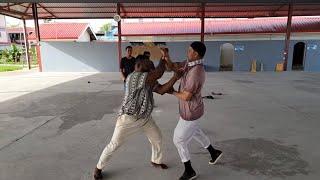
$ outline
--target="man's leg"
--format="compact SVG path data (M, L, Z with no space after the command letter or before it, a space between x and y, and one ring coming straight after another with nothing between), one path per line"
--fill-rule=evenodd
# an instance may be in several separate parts
M187 121L180 118L180 119L176 127L174 132L174 136L173 140L176 147L180 156L181 160L184 164L185 168L185 170L183 174L180 178L180 180L186 180L195 179L197 175L191 165L189 149L188 150L188 145L194 134L195 133L197 121Z
M123 115L118 117L114 132L111 140L107 146L104 149L100 157L95 170L94 175L95 179L100 179L102 178L101 171L106 165L112 156L112 155L121 145L129 136L140 130L140 126L135 125L134 121L131 116L125 115Z
M200 127L199 123L197 123L196 125L195 123L194 129L194 133L193 137L196 141L200 143L200 145L204 148L208 148L210 145L210 141L209 139L204 133Z
M103 169L106 165L106 164L110 159L111 158L113 153L119 148L127 136L125 134L127 133L122 129L124 128L118 127L116 126L111 140L107 146L106 146L101 154L101 155L97 164L97 168L99 169Z
M194 133L193 138L200 143L202 147L207 149L209 152L211 156L211 161L210 159L209 164L216 164L216 162L220 159L222 155L222 151L216 149L215 150L211 144L209 139L202 130L199 124L199 123L193 128L195 128L195 132Z
M153 166L163 168L161 169L165 169L169 168L162 162L163 153L162 142L162 137L161 132L159 128L151 116L149 120L143 127L143 130L146 135L147 136L152 148L151 163Z

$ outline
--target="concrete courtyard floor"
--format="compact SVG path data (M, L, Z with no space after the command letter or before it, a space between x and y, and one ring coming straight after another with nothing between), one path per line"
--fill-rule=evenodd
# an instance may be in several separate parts
M193 140L190 145L193 165L201 180L274 180L278 179L307 180L317 180L320 176L320 73L293 72L279 73L252 73L208 73L203 95L207 95L211 92L222 92L224 95L204 100L206 112L202 121L201 125L216 147L224 151L224 155L219 164L212 166L208 166L209 154ZM123 96L122 85L118 73L33 73L12 73L0 74L0 180L92 180L91 174L101 152L110 139L114 128L116 115ZM170 166L168 170L155 169L150 166L149 161L151 152L147 138L141 133L130 138L117 152L105 170L106 179L122 180L126 179L143 180L147 179L158 180L177 179L182 172L183 168L172 140L173 133L178 117L178 109L177 100L169 95L160 96L155 94L156 107L152 115L162 131L165 151L165 162ZM170 74L166 74L162 81L167 80Z

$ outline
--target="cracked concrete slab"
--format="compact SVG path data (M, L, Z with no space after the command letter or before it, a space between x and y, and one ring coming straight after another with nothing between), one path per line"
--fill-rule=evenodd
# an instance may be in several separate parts
M296 180L317 180L320 175L320 146L318 142L320 135L319 128L320 84L320 73L295 72L277 73L266 72L253 74L249 73L225 72L221 73L208 73L203 95L211 95L211 92L223 92L222 96L214 95L215 99L204 99L206 112L201 125L216 147L224 150L224 156L216 166L208 166L209 154L195 142L191 142L190 147L193 166L203 180L219 179L224 180L271 180L285 179ZM92 180L91 174L101 152L112 136L118 109L123 97L123 86L118 73L99 73L95 74L81 73L32 73L7 75L0 75L0 84L6 84L0 87L0 180L54 180L58 179L69 180ZM173 131L178 120L178 113L177 100L169 95L155 95L155 107L153 116L162 131L165 150L165 162L171 167L165 171L151 168L149 161L151 153L147 138L141 132L132 137L120 148L104 171L105 179L122 180L132 178L139 180L148 179L160 180L165 179L177 179L184 169L172 141ZM160 82L164 82L170 78L170 74L166 74Z

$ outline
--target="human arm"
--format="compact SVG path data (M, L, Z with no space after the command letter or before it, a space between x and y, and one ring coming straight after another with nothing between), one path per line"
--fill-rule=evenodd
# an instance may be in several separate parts
M146 78L146 84L150 85L154 85L155 81L161 78L165 70L165 62L164 60L160 60L159 64L158 65L155 69L148 73L147 77Z
M177 80L178 81L180 79L181 75L176 73L175 73L171 79L166 83L162 85L158 83L157 84L154 90L154 92L155 92L162 95L166 93L173 93L174 91L173 87Z
M121 59L120 66L120 72L121 78L124 82L126 78L125 79L125 74L124 63L123 59Z
M173 92L173 95L177 97L178 99L186 101L190 101L193 98L194 94L195 94L201 91L205 78L205 73L202 67L200 66L198 66L191 69L186 76L183 84L178 92Z
M181 71L182 68L184 68L186 61L180 62L172 62L172 61L169 56L165 57L162 59L166 60L166 67L168 71L172 71L176 72Z

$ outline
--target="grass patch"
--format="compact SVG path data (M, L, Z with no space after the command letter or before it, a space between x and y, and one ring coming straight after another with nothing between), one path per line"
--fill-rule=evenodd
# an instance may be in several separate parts
M4 65L0 64L0 72L13 71L20 70L24 68L22 66L12 65Z

